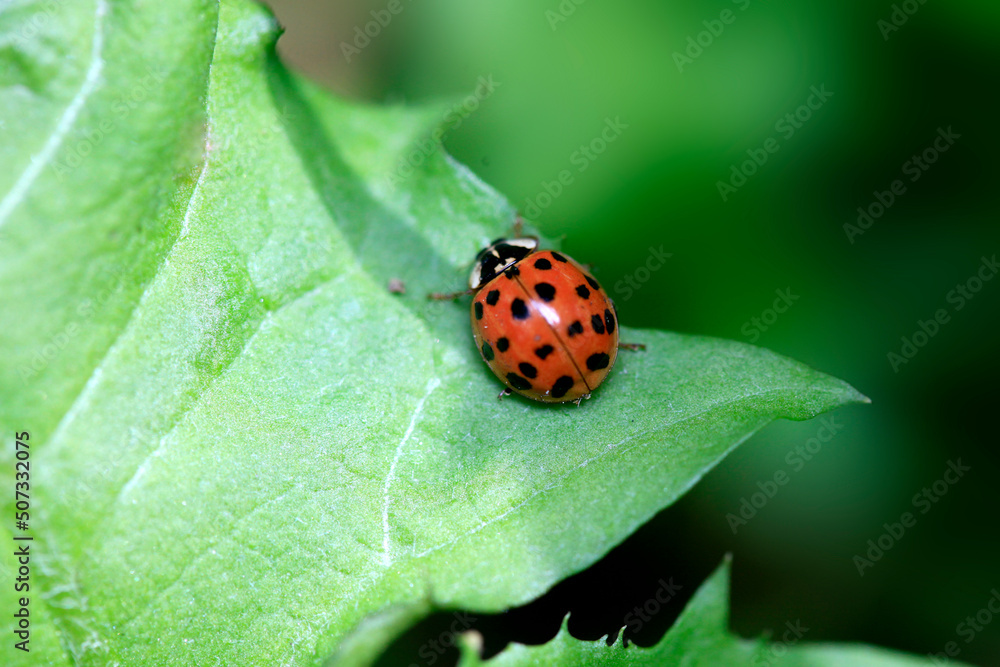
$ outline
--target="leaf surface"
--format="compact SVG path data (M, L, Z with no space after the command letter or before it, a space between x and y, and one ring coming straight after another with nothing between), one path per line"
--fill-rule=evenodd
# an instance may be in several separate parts
M466 303L430 303L423 295L462 287L470 259L482 243L509 230L515 212L504 199L442 153L430 134L447 116L447 108L376 108L342 102L286 71L274 55L277 25L263 8L244 2L22 3L0 12L1 49L5 171L0 176L0 318L16 325L0 330L0 422L4 433L31 432L36 639L66 662L146 664L365 664L396 634L435 607L499 610L528 601L596 560L684 492L740 442L775 418L803 419L864 398L846 384L765 350L729 341L623 328L624 339L647 344L646 353L625 353L605 384L584 406L546 406L515 398L497 401L498 384L472 347ZM12 484L14 442L5 435L3 484ZM391 277L407 283L406 296L387 291Z

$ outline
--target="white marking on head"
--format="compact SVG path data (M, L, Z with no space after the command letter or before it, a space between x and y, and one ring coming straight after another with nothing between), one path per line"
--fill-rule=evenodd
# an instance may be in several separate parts
M516 246L527 250L526 256L534 252L538 246L538 239L533 237L522 237L513 239L502 239L484 249L479 255L470 273L469 284L470 289L476 289L481 287L482 277L482 258L490 254L497 258L499 262L494 270L495 274L499 275L505 269L520 259L516 257L501 257L496 247L500 245Z

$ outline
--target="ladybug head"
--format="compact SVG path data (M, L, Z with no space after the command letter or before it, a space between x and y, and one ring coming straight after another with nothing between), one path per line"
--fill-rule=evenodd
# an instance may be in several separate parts
M472 290L478 289L493 279L507 268L535 251L538 246L538 239L534 237L524 237L511 239L498 238L478 253L476 260L470 275L469 285Z

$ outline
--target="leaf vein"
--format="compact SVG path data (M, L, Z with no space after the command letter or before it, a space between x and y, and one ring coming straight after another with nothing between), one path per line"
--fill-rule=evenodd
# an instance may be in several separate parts
M22 173L11 189L0 203L0 227L2 227L11 214L24 200L27 194L44 167L52 158L72 128L83 106L96 88L104 67L103 51L104 43L104 20L108 9L107 0L97 0L95 12L94 34L92 40L90 62L83 83L59 119L54 130L39 153L31 158L31 162Z
M411 436L424 407L425 402L430 395L441 383L440 378L432 377L427 383L424 395L420 398L415 407L408 426L402 438L397 447L384 483L383 494L382 524L383 528L383 545L382 562L387 568L392 561L390 554L391 538L389 523L390 488L395 476L396 468L402 454L405 445Z

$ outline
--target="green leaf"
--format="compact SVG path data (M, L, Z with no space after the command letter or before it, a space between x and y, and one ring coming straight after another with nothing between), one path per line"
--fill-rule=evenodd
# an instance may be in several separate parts
M775 634L781 639L773 642L740 640L728 632L729 559L699 589L675 623L657 645L647 648L623 644L621 632L610 647L606 637L594 642L577 640L568 633L568 615L555 638L545 645L535 646L512 644L491 660L483 661L479 657L475 639L467 632L460 641L463 656L458 667L517 667L555 665L605 665L613 667L669 667L682 665L689 667L745 666L796 667L912 667L931 664L926 660L867 646L808 645L809 628L798 619L791 620Z
M766 351L735 342L623 328L627 340L648 344L645 353L625 354L603 387L584 406L544 406L517 398L497 401L498 384L472 347L466 304L429 303L424 293L460 287L477 246L509 229L515 214L507 202L442 153L431 132L447 117L448 109L372 108L340 101L286 71L273 54L278 27L261 7L241 1L95 2L15 4L0 14L3 159L11 168L0 175L0 319L13 325L0 329L0 421L6 444L0 483L13 488L14 431L30 431L32 571L37 646L63 648L53 662L152 664L366 664L397 634L434 608L463 606L487 612L521 604L595 561L691 486L734 447L774 418L803 419L864 398L848 385ZM390 277L406 281L406 296L388 293ZM29 660L17 652L5 664Z

